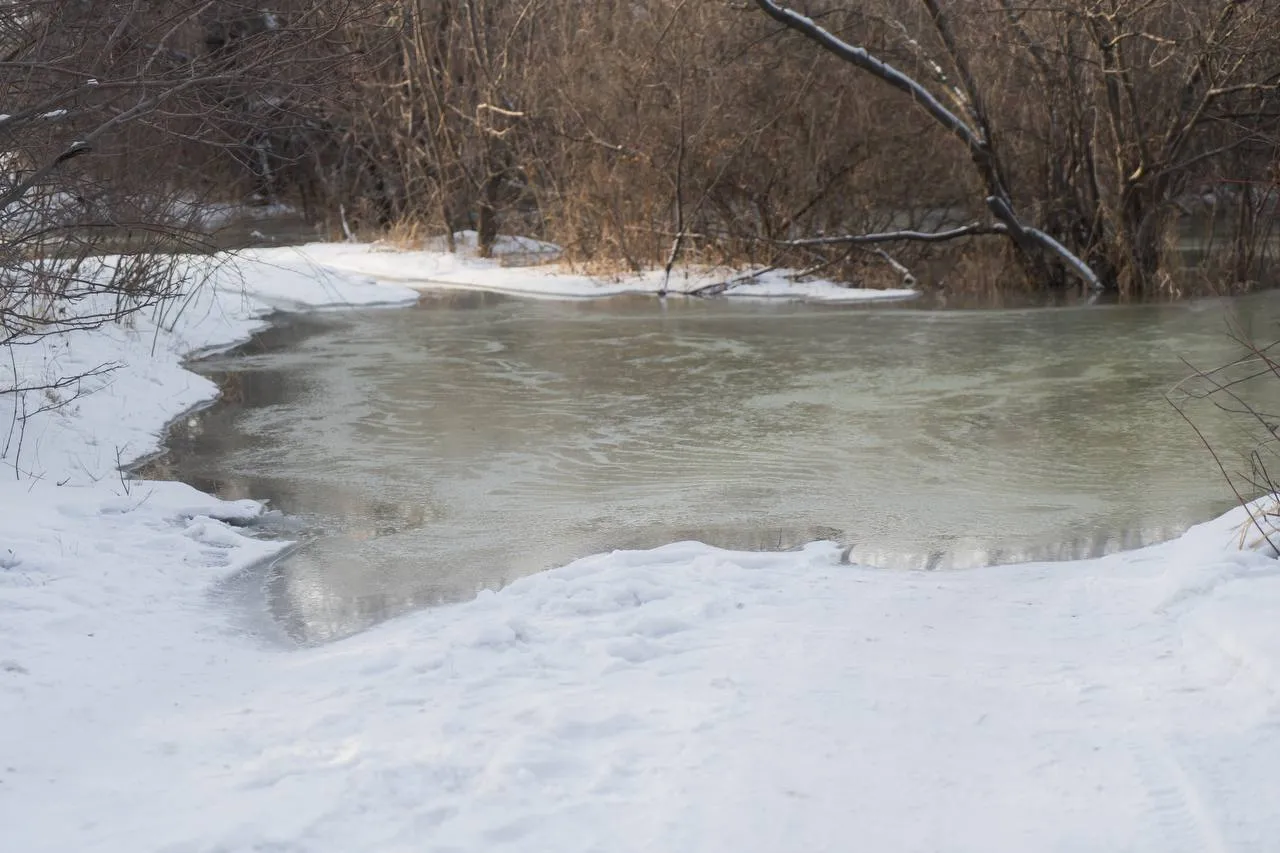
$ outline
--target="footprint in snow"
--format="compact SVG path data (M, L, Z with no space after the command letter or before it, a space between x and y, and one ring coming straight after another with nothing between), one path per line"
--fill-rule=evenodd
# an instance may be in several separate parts
M608 654L632 664L640 664L664 655L666 651L658 645L642 637L633 637L611 643L607 648Z

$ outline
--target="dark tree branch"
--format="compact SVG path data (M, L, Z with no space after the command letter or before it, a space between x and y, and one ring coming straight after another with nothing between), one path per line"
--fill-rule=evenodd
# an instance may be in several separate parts
M1101 291L1103 283L1091 267L1055 238L1040 229L1025 225L1016 214L1002 174L1003 170L990 142L987 116L980 101L970 99L969 111L973 113L977 126L971 125L952 112L922 84L862 48L846 42L813 20L771 0L756 0L756 5L774 20L803 35L830 53L908 96L942 127L964 144L987 189L986 203L993 216L1003 225L1003 232L1011 239L1024 258L1035 258L1037 252L1046 253L1059 259L1092 289ZM931 16L966 87L977 91L977 85L943 15L938 11ZM1033 267L1038 270L1045 269L1038 258ZM928 0L924 0L932 12L938 8Z
M845 245L864 245L895 242L914 242L937 243L973 236L996 235L1007 235L1007 228L1001 224L973 223L944 231L928 232L905 230L863 234L852 234L835 236L772 241L778 245L792 247L803 247Z

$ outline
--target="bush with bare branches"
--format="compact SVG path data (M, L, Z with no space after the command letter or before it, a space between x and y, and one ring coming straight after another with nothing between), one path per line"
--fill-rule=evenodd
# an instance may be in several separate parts
M86 375L21 375L14 350L53 335L93 330L165 303L192 285L193 266L175 253L207 251L209 244L202 224L202 201L215 183L233 184L251 162L263 104L282 103L302 92L341 58L331 37L353 19L351 6L330 2L295 5L287 18L239 3L90 0L39 0L8 5L0 19L0 324L0 343L8 357L0 375L0 407L6 408L10 444L17 421L46 406L27 397L65 401Z

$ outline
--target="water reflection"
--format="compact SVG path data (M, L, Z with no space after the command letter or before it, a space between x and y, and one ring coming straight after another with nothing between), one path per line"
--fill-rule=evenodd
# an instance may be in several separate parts
M952 568L1028 560L1088 557L1164 539L1227 508L1232 499L1194 435L1170 410L1162 393L1185 374L1180 357L1211 366L1233 354L1226 319L1265 338L1280 315L1280 301L1269 295L1189 304L1001 311L946 312L636 300L574 303L523 301L479 293L430 298L420 310L328 314L287 320L247 349L200 365L228 389L228 402L176 428L169 460L174 475L229 497L267 498L301 524L304 545L279 565L269 590L276 612L295 635L310 642L340 636L407 609L458 599L590 553L694 538L731 548L782 549L820 538L841 541L853 561L904 568ZM1226 443L1234 439L1229 424L1205 410L1205 428Z

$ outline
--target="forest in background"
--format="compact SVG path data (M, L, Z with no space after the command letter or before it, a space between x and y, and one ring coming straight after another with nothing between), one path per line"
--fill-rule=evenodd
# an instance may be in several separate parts
M932 0L773 3L766 0L282 0L273 4L185 0L39 0L0 5L0 311L5 341L30 332L51 295L107 290L126 300L165 294L169 265L150 250L179 240L200 249L199 208L205 202L284 203L333 235L406 242L474 227L483 251L499 232L533 235L563 245L568 261L594 271L638 269L687 261L784 266L870 286L910 279L958 287L1064 289L1085 286L1135 297L1246 288L1274 281L1280 192L1280 4L1274 0ZM84 263L125 233L131 262L89 274Z

